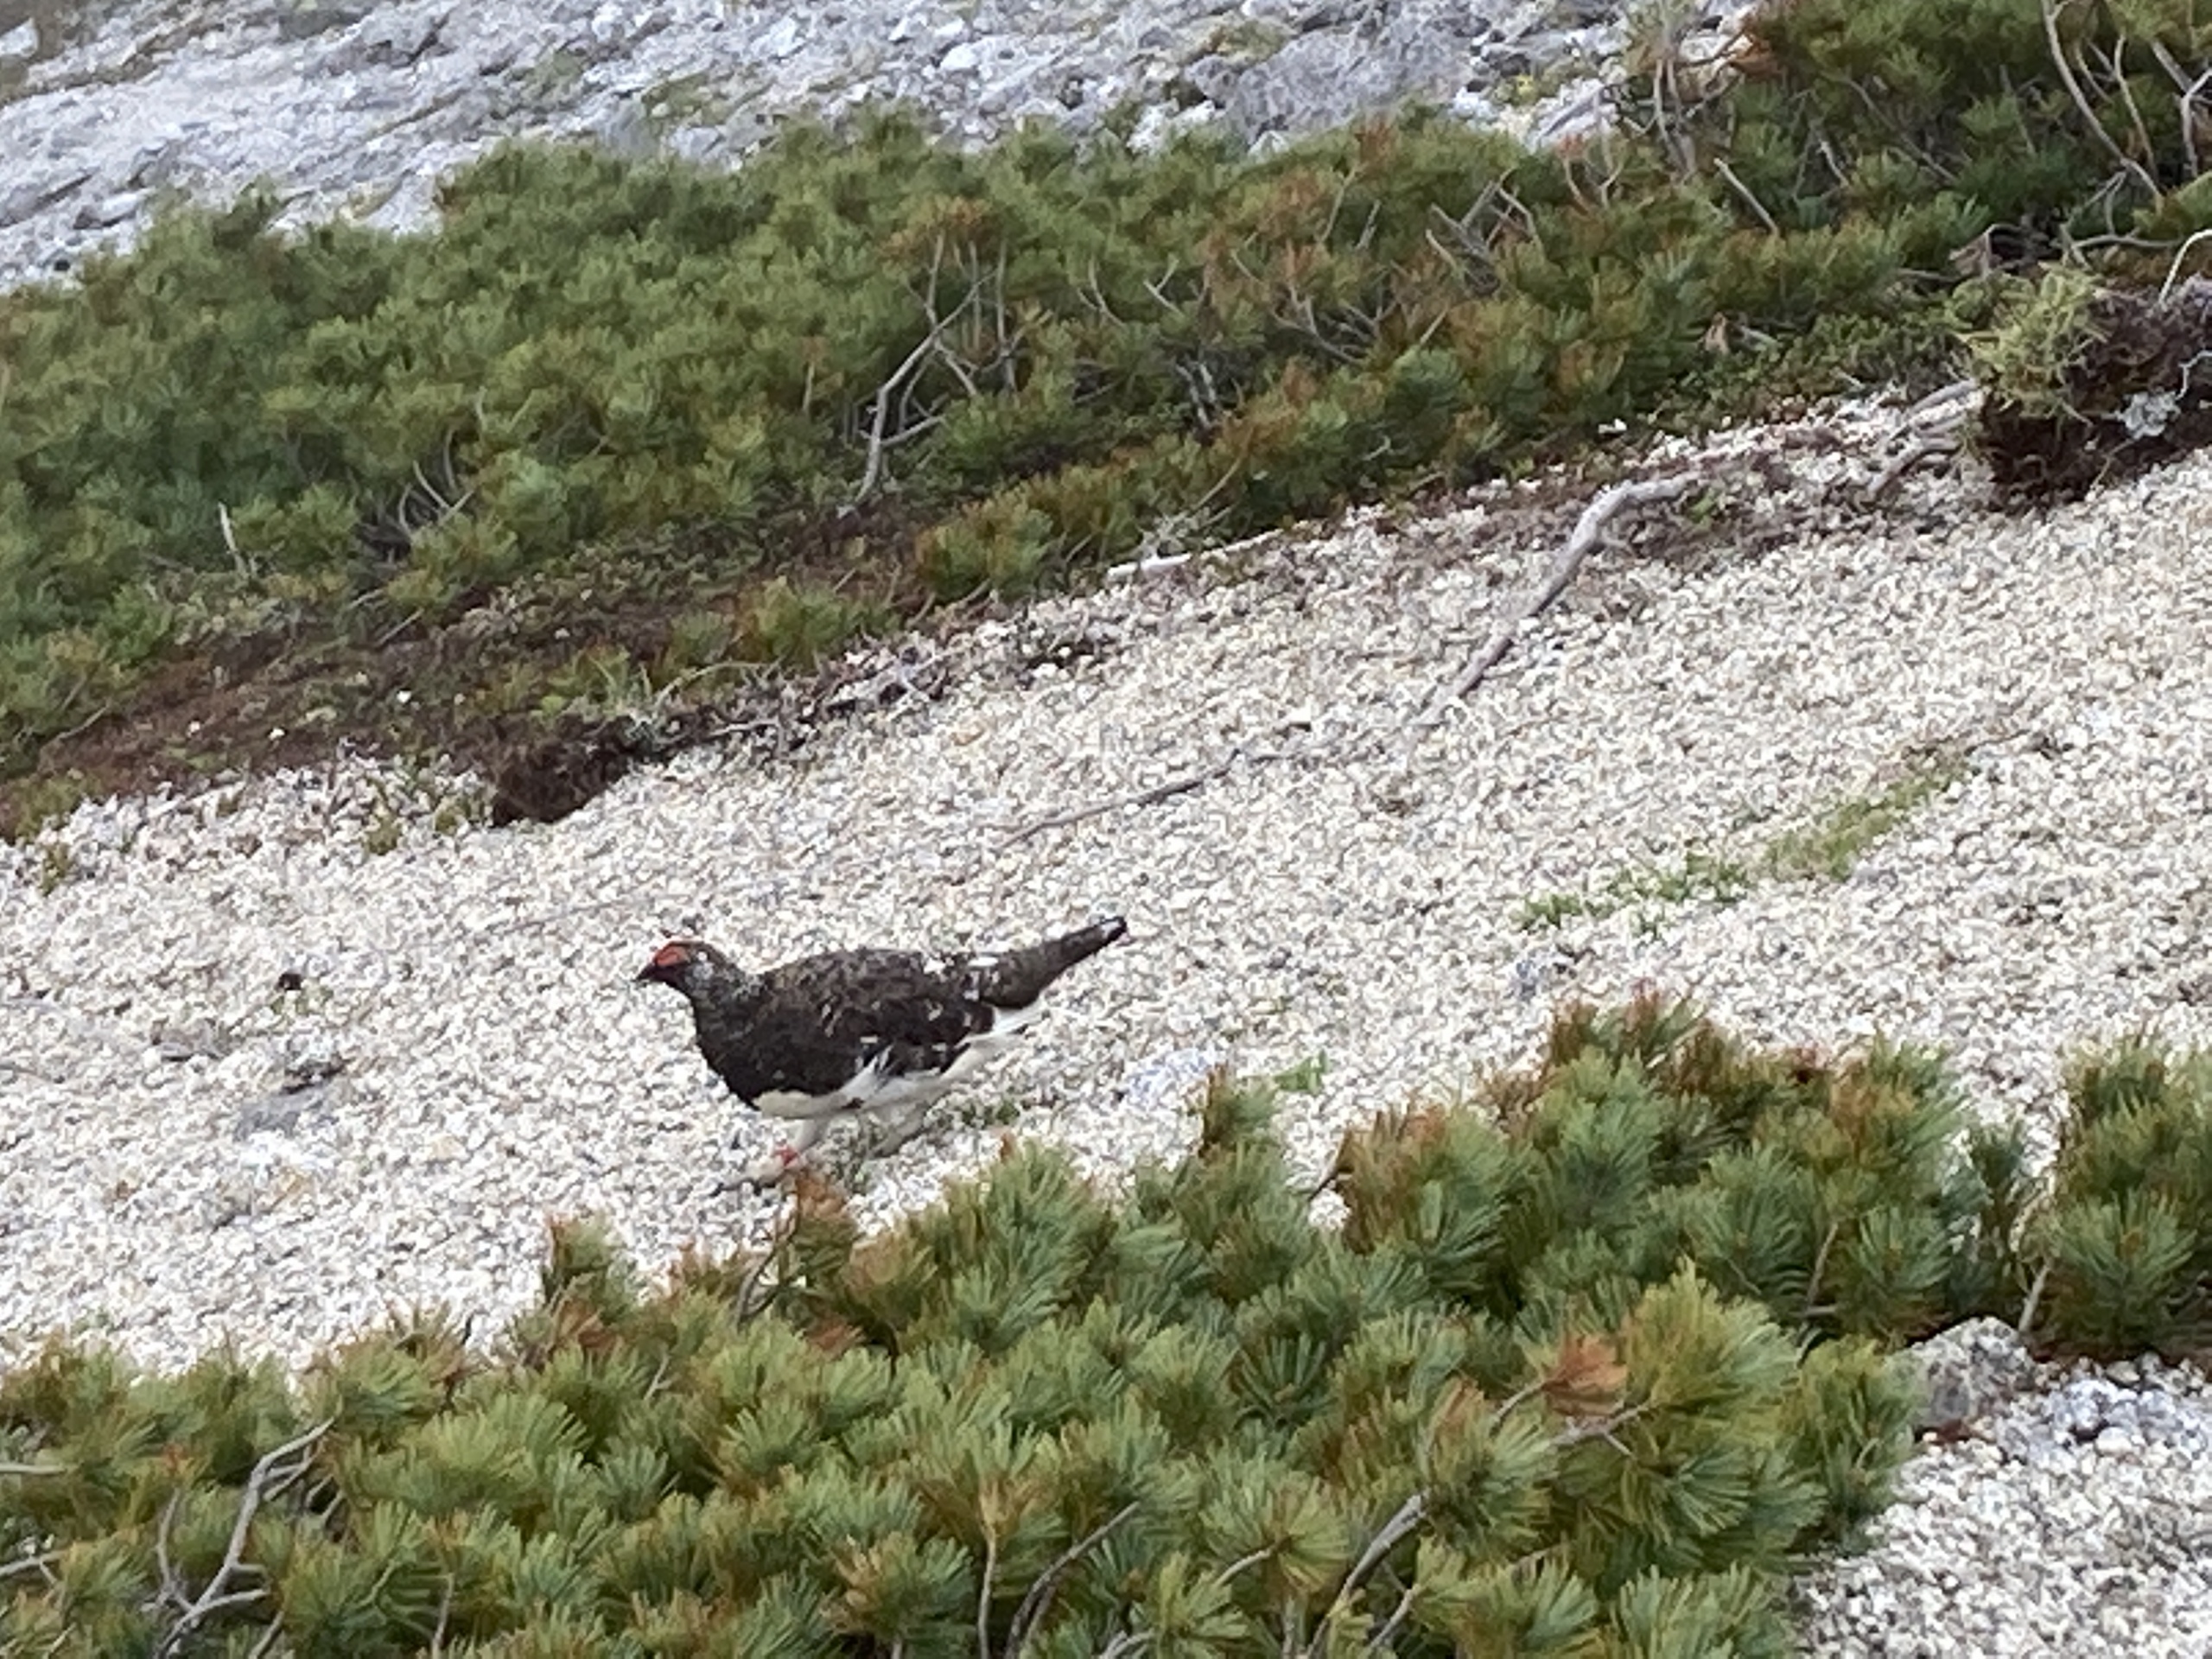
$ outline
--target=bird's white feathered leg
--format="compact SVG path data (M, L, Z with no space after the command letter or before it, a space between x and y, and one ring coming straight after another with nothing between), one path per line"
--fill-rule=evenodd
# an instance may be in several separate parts
M776 1185L817 1145L825 1132L831 1119L826 1116L798 1120L786 1142L746 1168L741 1179L742 1182L759 1188Z

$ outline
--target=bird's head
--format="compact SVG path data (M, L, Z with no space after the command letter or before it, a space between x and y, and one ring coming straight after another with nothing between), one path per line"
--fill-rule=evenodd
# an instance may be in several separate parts
M662 945L636 976L636 981L664 983L689 995L713 982L717 977L731 976L731 964L714 946L700 939L677 938Z

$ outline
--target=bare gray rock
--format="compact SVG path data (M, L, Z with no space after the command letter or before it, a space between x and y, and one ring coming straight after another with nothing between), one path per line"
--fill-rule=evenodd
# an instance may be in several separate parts
M2035 1384L2039 1367L2012 1328L1993 1318L1968 1321L1918 1344L1910 1352L1923 1378L1927 1397L1918 1421L1920 1428L1942 1433L1955 1433L1987 1419L1996 1409Z
M321 60L322 73L341 77L369 69L396 69L411 67L439 44L440 32L447 20L447 13L404 7L369 16Z
M1345 124L1368 112L1414 101L1446 104L1461 89L1473 67L1463 7L1453 18L1427 6L1381 9L1370 18L1298 35L1270 55L1235 73L1226 92L1214 96L1232 128L1249 143L1268 137L1293 138Z
M38 57L41 47L41 38L35 18L28 18L0 33L0 68L21 68Z
M348 0L344 3L321 3L316 0L301 0L301 3L279 5L276 23L279 38L288 41L310 39L333 30L349 27L369 16L372 9L365 0Z
M631 155L662 149L697 161L734 166L794 114L839 122L871 103L906 103L960 143L987 143L1033 120L1087 134L1131 106L1147 147L1192 127L1221 124L1262 148L1414 99L1448 107L1459 119L1547 139L1583 131L1607 118L1608 80L1624 35L1621 0L1152 0L1135 10L1089 0L1056 8L943 0L854 0L844 5L728 8L718 0L488 0L462 8L438 0L129 0L66 39L48 41L26 20L0 39L0 285L65 269L94 245L129 245L172 186L219 204L266 180L287 203L287 225L350 215L397 231L429 223L438 180L508 137L592 137ZM1745 7L1729 0L1720 28Z

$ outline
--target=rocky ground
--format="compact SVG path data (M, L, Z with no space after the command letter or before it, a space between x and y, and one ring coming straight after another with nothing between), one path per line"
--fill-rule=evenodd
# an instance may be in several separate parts
M989 1161L1005 1125L1066 1145L1103 1176L1189 1143L1189 1088L1211 1062L1319 1073L1287 1120L1298 1161L1318 1168L1347 1122L1526 1057L1555 1000L1659 982L1762 1039L1842 1043L1878 1030L1948 1047L1979 1109L2053 1123L2064 1053L2149 1022L2186 1041L2212 1035L2212 840L2204 836L2212 712L2212 462L2190 461L2037 519L1986 511L1975 474L1923 465L1871 505L1870 487L1910 439L1899 410L1867 407L1661 450L1643 470L1699 480L1696 495L1637 512L1486 681L1429 731L1417 718L1566 537L1587 494L1559 480L1145 571L947 645L909 640L855 668L877 706L829 723L781 761L715 747L632 778L561 824L484 830L451 810L467 784L340 760L327 771L93 807L0 862L0 1051L11 1074L0 1197L0 1294L14 1341L61 1321L168 1363L224 1337L295 1357L390 1307L444 1298L490 1329L531 1295L547 1213L603 1211L645 1261L760 1235L769 1203L707 1192L717 1171L762 1147L692 1052L680 1003L627 982L664 932L698 929L757 962L836 944L1014 941L1109 908L1128 913L1135 938L1077 971L1038 1038L926 1137L867 1171L866 1209L888 1217ZM2036 1375L1921 1461L1877 1551L1805 1581L1814 1649L1840 1654L2202 1652L2212 1416L2195 1373L2126 1369L2063 1380ZM1774 861L1850 804L1914 803L1839 879ZM1731 899L1700 873L1750 872Z
M258 178L275 185L293 222L342 216L404 231L429 221L437 180L506 136L588 137L633 155L662 150L709 162L738 161L794 115L835 119L887 102L918 109L957 142L986 142L1033 119L1084 132L1125 111L1141 143L1214 124L1262 146L1416 99L1545 143L1590 130L1605 118L1607 77L1625 39L1624 9L1607 0L1154 0L1133 7L1090 0L1047 6L988 0L848 0L796 6L735 4L721 0L137 0L71 6L49 0L0 0L0 283L65 270L92 246L126 244L163 199L180 194L224 201ZM1722 52L1741 0L1728 0L1688 41L1690 60Z

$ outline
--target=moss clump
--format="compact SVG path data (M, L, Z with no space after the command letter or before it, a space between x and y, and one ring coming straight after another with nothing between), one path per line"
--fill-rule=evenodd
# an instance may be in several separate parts
M2060 269L2047 273L2019 298L2008 318L1972 341L1986 397L1977 441L1999 489L2018 499L2042 501L2071 499L2097 484L2128 478L2212 441L2212 397L2200 382L2200 370L2212 347L2212 281L2196 276L2156 295L2101 288L2085 270Z

